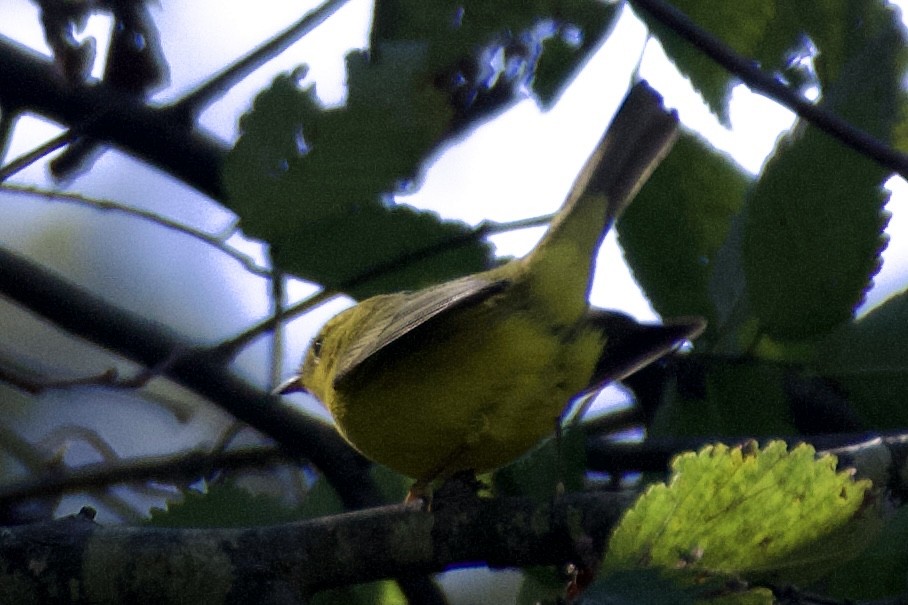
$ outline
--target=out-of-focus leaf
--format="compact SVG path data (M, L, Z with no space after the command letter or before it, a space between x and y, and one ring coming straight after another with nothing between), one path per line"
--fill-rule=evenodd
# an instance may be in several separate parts
M736 2L703 2L696 0L673 0L672 4L696 23L710 32L744 56L753 56L774 24L776 9L774 0L744 0ZM727 125L729 120L727 103L733 77L702 52L650 17L644 10L640 15L658 38L669 57L682 73L689 77L693 85L701 94L714 113Z
M763 588L751 589L744 585L737 585L720 576L707 577L698 572L687 570L663 570L645 568L641 569L624 570L611 573L591 585L580 600L580 605L591 605L602 603L613 605L685 605L690 604L707 605L772 605L775 601L771 590Z
M692 355L683 361L685 366L679 381L684 380L683 391L673 394L658 412L652 429L653 435L690 436L720 435L724 437L790 434L794 432L784 383L785 371L781 366L756 359L724 359Z
M556 34L545 40L541 55L538 60L532 83L533 89L544 108L549 108L556 102L572 77L596 48L612 27L618 14L620 5L606 3L571 0L567 2L561 2L558 13L559 26Z
M880 430L902 428L908 423L908 406L904 397L908 390L908 293L903 292L886 301L861 319L843 326L819 342L816 350L818 371L841 386L852 406L869 428Z
M229 156L225 175L232 208L241 216L244 232L270 243L273 260L283 270L361 298L378 292L419 287L490 267L490 246L471 237L469 228L460 222L443 222L435 215L384 203L380 195L392 193L402 182L416 178L422 160L443 135L450 113L441 94L421 79L423 55L418 44L385 47L385 63L375 68L362 53L348 56L350 81L348 103L344 108L325 111L318 107L311 90L300 90L293 77L281 77L258 97L252 111L242 119L243 135Z
M313 605L407 605L408 602L394 581L382 581L350 586L318 592L307 602Z
M876 541L865 549L861 555L819 581L817 585L822 587L822 593L834 599L875 600L904 594L908 586L908 508L903 506L898 509L881 530Z
M836 470L836 459L830 455L816 458L814 448L803 444L789 451L784 443L776 441L759 450L754 445L732 448L722 445L704 447L700 452L683 454L673 460L670 483L652 485L622 519L611 538L603 567L604 576L620 570L651 567L669 570L684 569L706 575L733 575L749 581L798 582L820 577L857 554L868 541L868 525L879 518L876 511L864 507L864 497L871 484L866 480L855 481L851 472Z
M567 491L576 491L583 488L586 465L586 434L580 427L570 427L565 429L561 437L548 439L531 452L512 463L496 471L493 476L494 487L499 494L529 496L539 501L550 500L556 492L557 485L561 483Z
M618 236L629 266L654 308L665 317L691 315L705 317L708 322L708 330L714 330L722 323L709 297L709 278L716 254L727 236L733 219L742 206L749 177L724 155L709 146L695 135L684 132L671 152L656 170L617 224Z
M655 569L634 569L614 572L593 583L583 596L581 603L591 603L604 602L616 605L695 605L699 590L690 586L686 586ZM716 588L711 583L706 590Z
M287 506L270 496L253 494L246 489L229 482L213 485L204 493L191 490L183 491L183 501L168 503L166 510L152 509L148 525L159 527L185 528L190 527L243 527L271 525L303 519L299 512Z
M537 567L524 570L524 578L517 599L517 605L554 605L563 601L566 590L566 581L562 573L550 567Z
M755 186L747 204L742 247L742 258L751 310L759 320L762 331L781 340L803 338L825 331L848 319L859 304L879 267L879 256L886 242L883 232L888 219L883 209L887 196L880 188L890 173L866 157L847 148L814 127L801 125L780 145ZM847 120L887 140L897 111L905 41L900 27L886 21L851 60L828 93L824 106Z
M491 267L491 247L475 238L467 225L390 203L390 196L419 184L423 163L441 144L481 118L525 95L547 32L571 28L581 40L571 57L556 58L543 78L547 95L556 95L572 70L594 47L617 13L615 6L571 0L490 5L486 2L437 0L432 8L412 0L388 0L376 3L370 51L347 55L348 97L345 107L325 110L319 105L312 88L300 90L298 74L279 78L257 98L253 108L241 121L242 136L228 158L225 174L230 206L241 218L243 232L268 243L274 265L287 272L360 298L383 292L417 288Z

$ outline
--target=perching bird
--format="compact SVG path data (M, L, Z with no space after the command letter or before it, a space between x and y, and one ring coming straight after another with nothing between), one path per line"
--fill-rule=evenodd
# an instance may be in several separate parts
M671 146L677 135L677 114L664 110L660 97L644 81L635 85L591 156L541 242L526 256L490 270L416 291L374 296L335 316L321 330L306 353L299 374L281 388L280 392L305 391L317 397L330 411L342 436L363 455L417 480L416 490L463 470L488 471L514 460L555 430L556 424L571 400L621 378L661 356L703 329L703 321L694 317L665 326L641 326L622 316L590 308L588 301L596 253L608 229Z

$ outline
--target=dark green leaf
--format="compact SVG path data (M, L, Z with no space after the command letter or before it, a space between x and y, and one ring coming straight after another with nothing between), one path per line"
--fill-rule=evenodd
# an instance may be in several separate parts
M742 257L751 307L765 333L781 339L796 339L816 334L848 319L861 300L880 264L879 255L885 245L883 230L888 219L882 209L888 197L880 188L890 172L811 126L800 125L777 150L754 189L747 205ZM903 42L899 31L886 30L853 59L849 70L830 92L825 106L876 134L887 133L895 113L900 74L896 69L896 50Z
M755 359L727 359L694 355L684 360L686 367L682 372L688 383L684 393L676 393L657 414L653 435L692 436L710 436L719 435L723 437L789 434L795 431L791 421L789 406L784 387L785 371L781 366Z
M869 428L880 430L901 428L908 424L908 407L904 398L908 390L908 293L903 292L887 301L860 320L841 327L819 343L816 362L822 375L839 384L853 407Z
M877 540L847 565L838 568L818 583L818 587L822 587L822 594L834 599L849 599L868 601L904 594L908 585L908 529L908 507L900 506L879 533Z
M489 267L490 246L470 236L472 231L463 223L443 222L436 215L383 203L382 196L396 190L402 182L416 178L422 160L443 135L449 113L442 97L420 78L423 54L418 45L386 46L384 63L371 67L364 55L355 53L348 57L349 95L346 108L324 111L315 103L312 90L301 91L292 77L282 77L258 97L253 110L242 119L243 136L229 156L226 177L232 208L241 216L244 232L270 243L274 262L284 270L360 298L379 292L419 287Z
M539 501L550 500L556 492L560 482L568 492L583 489L586 461L586 432L577 426L565 429L560 439L552 438L545 441L538 447L516 461L496 471L493 476L493 483L497 493L505 495L518 495L529 496Z
M182 502L169 502L166 510L152 509L150 518L146 524L158 527L243 527L271 525L293 521L303 518L299 512L287 506L270 496L253 494L246 489L229 482L216 484L203 493L192 490L184 490Z
M517 605L554 605L563 602L567 583L564 574L550 567L532 567L524 570L524 578L517 599Z
M653 306L664 317L694 315L706 318L710 329L715 330L721 323L709 296L709 279L717 252L728 234L732 220L742 206L749 178L723 154L710 147L694 135L685 132L617 224L619 240L630 268Z
M646 569L626 570L614 572L593 583L583 596L581 604L608 603L614 605L694 605L701 591L682 584L660 570L650 568ZM714 583L710 583L707 588L714 589Z
M704 2L697 0L673 0L672 4L699 25L745 56L753 56L772 27L776 10L774 0L744 0L736 2ZM728 124L728 110L727 103L733 77L701 51L649 17L645 11L641 11L641 16L662 44L669 57L683 74L690 78L693 85L702 95L712 110L724 123Z
M545 109L549 108L557 101L567 84L591 53L595 51L612 26L618 13L618 4L610 5L605 3L579 1L581 2L569 2L559 14L559 21L568 24L561 26L561 31L545 41L540 58L537 63L533 83L533 89ZM570 43L566 38L572 31L581 40L576 44Z

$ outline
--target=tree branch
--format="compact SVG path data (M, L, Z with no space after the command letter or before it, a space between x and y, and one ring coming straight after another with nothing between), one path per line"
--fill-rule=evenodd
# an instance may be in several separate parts
M333 428L282 404L280 400L236 377L225 368L220 358L181 339L164 326L147 320L114 306L97 296L61 279L45 269L0 247L0 293L48 320L64 331L108 349L147 367L161 367L164 375L212 401L239 419L276 440L289 453L307 458L323 471L348 507L357 508L377 505L382 501L365 471L367 464L343 442Z
M759 69L756 63L739 55L727 45L691 20L682 12L663 0L629 0L633 7L641 9L684 39L727 70L738 77L752 89L763 93L791 110L801 117L856 151L868 157L908 179L908 156L894 149L882 141L806 99L777 79Z
M51 523L4 528L0 535L0 583L19 588L18 602L66 603L175 602L268 602L277 586L299 598L321 589L388 578L440 572L454 565L481 564L497 567L576 564L597 565L610 532L634 496L617 493L568 494L554 503L539 504L519 497L439 503L434 513L398 505L297 523L249 529L175 529L96 526L89 511Z
M0 36L0 105L10 112L32 111L59 123L79 128L80 134L107 141L172 175L214 199L223 200L225 196L221 179L221 170L228 147L226 143L200 128L177 118L179 114L170 109L151 107L102 83L89 86L67 83L59 76L50 60L4 36Z
M283 450L271 447L237 450L213 454L209 452L193 451L173 455L148 457L82 465L65 471L59 470L47 476L30 476L18 481L0 486L0 506L6 503L24 499L84 490L103 488L122 483L144 482L151 480L174 482L181 480L194 480L216 470L230 470L253 467L259 468L276 464L293 462Z
M265 63L285 50L296 41L314 29L349 1L347 0L329 0L310 12L285 30L235 62L180 99L175 106L189 113L197 112L204 106L212 102Z

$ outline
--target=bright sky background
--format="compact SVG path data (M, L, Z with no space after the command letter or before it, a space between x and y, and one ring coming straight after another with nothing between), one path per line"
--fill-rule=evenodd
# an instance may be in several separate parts
M678 109L684 123L733 156L746 170L756 174L780 132L793 122L789 112L739 86L734 93L731 111L733 130L722 128L653 42L644 51L645 29L627 10L613 37L590 62L554 109L544 114L528 99L449 149L428 168L422 190L402 201L475 224L486 219L506 221L554 212L621 99L622 87L643 51L642 74ZM268 314L268 297L263 280L252 278L212 249L132 219L114 219L106 214L0 195L0 243L21 249L92 286L116 302L209 343L232 335ZM312 2L226 0L210 1L163 0L151 4L170 62L171 86L157 97L160 101L172 100L296 20ZM366 45L371 6L369 0L353 0L299 43L239 85L202 115L202 124L226 139L235 137L237 118L247 109L254 94L279 73L305 63L323 101L329 105L344 102L343 58L348 49ZM118 152L108 152L90 173L70 184L69 189L147 209L216 232L232 223L232 215L203 196L165 179L156 171ZM648 319L654 315L625 268L613 236L603 245L593 302ZM869 302L874 303L904 287L904 267L908 256L907 217L901 208L908 193L904 181L893 179L891 242ZM142 438L143 415L153 414L144 403L129 402L129 393L109 393L103 393L123 415L104 412L104 421L119 423L109 439L122 455L132 454ZM0 33L49 55L35 8L29 0L1 0ZM286 365L292 368L317 326L344 305L343 301L318 310L307 322L296 322L288 335ZM36 119L25 119L17 129L7 158L19 156L60 132L58 127ZM85 423L86 410L97 410L97 393L87 392L81 406L69 392L62 401L49 401L57 422ZM41 358L68 364L77 375L95 368L69 345L48 340ZM543 229L536 229L494 237L501 254L520 255L530 249ZM260 381L267 373L267 350L260 341L237 361L238 370ZM193 426L179 425L153 445L161 452L175 449L180 438L191 443ZM16 175L12 182L50 186L42 164ZM104 48L109 35L110 20L96 17L85 30ZM42 337L31 323L22 340L32 346ZM289 292L294 299L309 293L313 288L296 283ZM18 323L2 325L13 343ZM36 439L47 433L46 425L31 428Z
M399 200L474 224L483 220L508 221L552 212L558 208L575 175L620 102L624 84L639 61L643 75L679 110L682 122L731 155L745 169L756 174L779 134L793 122L793 114L740 85L734 92L731 108L732 130L721 127L683 77L678 74L654 41L647 44L645 27L626 9L612 37L593 57L553 109L544 114L531 99L525 100L444 152L427 169L421 190ZM112 222L92 211L36 206L34 200L19 201L0 224L0 241L23 249L71 276L82 274L87 284L122 305L205 340L217 340L243 329L269 313L265 282L249 276L208 248L200 250L154 226ZM162 102L174 99L286 27L317 2L289 3L283 0L220 0L213 11L210 3L164 0L151 5L170 64L171 85L155 97ZM235 138L238 118L276 74L306 63L321 100L328 105L344 102L344 56L348 49L366 46L371 13L370 0L351 0L324 24L240 84L202 114L203 125L228 140ZM147 209L216 232L231 224L232 215L203 196L173 182L122 153L107 152L92 171L69 185L69 189ZM625 267L613 234L602 247L591 301L596 305L623 310L643 320L656 317ZM904 264L908 256L908 238L903 235L905 183L893 178L891 242L867 304L875 304L904 287ZM0 32L48 54L36 10L30 0L4 0L0 5ZM321 323L348 303L337 301L292 324L287 334L285 366L292 367ZM16 130L8 157L15 157L60 132L58 127L37 119L25 119ZM502 255L523 255L544 231L540 228L495 236L493 240ZM245 352L236 366L247 375L261 380L268 360L263 340ZM94 36L103 50L109 37L110 19L92 18L83 35ZM16 175L12 182L50 186L42 164ZM296 281L288 289L291 301L310 294L313 287ZM261 248L234 238L238 246L260 256ZM186 297L187 284L193 284L192 297ZM104 69L99 59L94 73Z
M620 101L616 81L625 81L643 52L642 74L666 95L668 103L678 108L683 122L732 155L748 171L756 173L778 136L794 119L789 112L739 86L732 104L732 131L722 128L682 77L673 69L656 43L645 44L645 27L627 10L608 44L593 58L555 108L543 114L531 99L524 101L499 118L477 129L469 138L447 150L428 170L422 190L402 201L475 224L485 219L505 221L551 212L558 207L576 172ZM163 101L177 96L302 15L301 3L288 3L281 0L259 0L252 11L248 2L233 0L219 2L217 11L208 11L209 3L166 0L153 9L171 64L171 86L157 96ZM252 95L276 74L304 62L310 65L309 79L316 82L319 95L327 105L344 102L343 56L347 49L366 45L371 6L367 0L352 0L319 28L239 86L204 113L202 124L228 139L235 136L237 118L247 108ZM604 247L600 265L608 270L598 278L592 302L629 311L642 318L653 314L624 269L612 236ZM5 0L0 8L0 32L47 53L35 8L29 0ZM908 254L899 237L893 237L878 281L887 295L900 286L901 262ZM147 204L194 223L225 220L222 214L209 208L188 210L184 193L178 205L166 199ZM10 154L18 155L58 130L34 120L18 128ZM127 190L112 189L102 173L77 180L71 188L141 204ZM501 254L520 255L530 248L542 229L500 235L493 239ZM94 36L102 49L109 35L109 19L93 18L83 34ZM15 180L43 181L43 167L36 167ZM902 222L896 213L889 230L896 232ZM874 292L870 300L877 303L884 292ZM893 181L894 190L904 189L903 181ZM103 69L99 59L96 74Z

